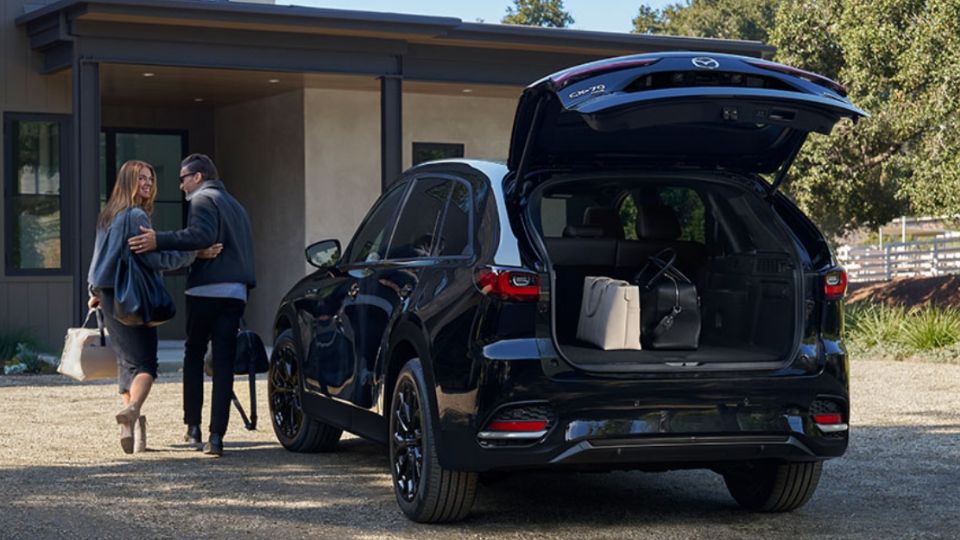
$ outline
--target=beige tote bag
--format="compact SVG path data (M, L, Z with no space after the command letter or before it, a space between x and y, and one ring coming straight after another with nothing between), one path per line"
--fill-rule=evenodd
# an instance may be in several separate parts
M639 288L627 282L606 277L589 276L585 278L580 316L578 321L577 338L595 345L604 350L640 350L640 309Z
M103 325L103 313L99 308L90 310L81 328L69 328L66 335L64 348L62 353L58 372L79 381L85 381L107 379L115 379L117 375L117 360L116 355L110 346L109 338ZM97 328L86 328L88 321L96 313Z

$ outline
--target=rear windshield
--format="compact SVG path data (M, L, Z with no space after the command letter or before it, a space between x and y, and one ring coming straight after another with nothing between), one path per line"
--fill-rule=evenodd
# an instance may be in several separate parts
M539 213L539 232L546 238L603 238L625 240L673 240L708 245L713 253L741 253L759 250L783 250L782 234L770 225L775 217L768 206L754 194L741 188L718 183L683 180L644 180L640 179L596 180L584 179L547 188L534 211Z

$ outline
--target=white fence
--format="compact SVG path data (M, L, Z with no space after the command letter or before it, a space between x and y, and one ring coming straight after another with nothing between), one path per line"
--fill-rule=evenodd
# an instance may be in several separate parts
M838 250L838 258L847 271L850 282L867 282L888 280L899 277L929 277L950 274L960 274L960 238L938 238L930 240L886 244L881 248L873 246L844 247Z

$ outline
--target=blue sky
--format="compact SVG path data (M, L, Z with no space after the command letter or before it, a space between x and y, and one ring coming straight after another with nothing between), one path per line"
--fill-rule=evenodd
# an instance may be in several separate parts
M401 2L394 0L276 0L277 4L294 4L307 6L374 11L457 17L467 22L472 22L480 18L489 23L497 23L506 12L507 7L513 5L512 0L405 0ZM657 8L679 0L564 0L564 7L576 19L573 28L585 30L620 32L628 32L632 27L631 21L642 3Z

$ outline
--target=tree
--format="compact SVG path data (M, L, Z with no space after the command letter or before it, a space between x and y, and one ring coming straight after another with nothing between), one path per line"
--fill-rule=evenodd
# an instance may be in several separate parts
M667 5L661 11L642 5L633 21L635 33L663 33L672 35L730 39L739 39L767 41L767 33L772 27L780 0L688 0L684 3L675 3Z
M875 226L907 212L917 215L954 215L960 213L960 3L931 0L820 0L784 5L778 14L771 41L778 47L777 59L803 68L826 72L846 84L852 101L872 114L858 123L842 122L830 137L812 135L790 176L790 190L800 205L828 231L837 234L861 226Z
M919 215L960 215L960 0L689 0L657 10L642 7L634 21L635 31L770 41L777 49L775 60L832 77L846 85L851 100L872 115L856 123L842 120L828 137L812 133L792 169L785 188L824 231L833 236L861 226L875 226L907 212Z
M501 21L503 23L547 27L562 28L574 23L573 17L564 10L563 0L514 0L514 7L507 7L507 13Z

